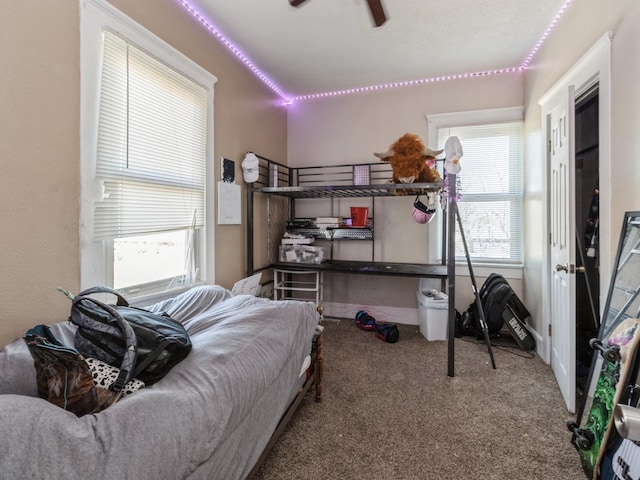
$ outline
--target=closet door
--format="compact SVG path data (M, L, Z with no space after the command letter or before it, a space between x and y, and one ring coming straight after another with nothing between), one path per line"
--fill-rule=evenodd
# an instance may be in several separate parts
M575 412L576 385L575 312L575 236L574 153L574 123L575 109L574 90L571 85L561 96L547 118L548 141L550 196L549 228L550 234L550 263L549 268L550 280L551 316L550 322L551 348L551 364L569 412Z

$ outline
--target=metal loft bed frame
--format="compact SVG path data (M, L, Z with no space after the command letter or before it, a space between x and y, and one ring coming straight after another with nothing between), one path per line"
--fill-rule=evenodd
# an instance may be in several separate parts
M444 183L406 184L389 184L392 174L391 167L385 163L352 164L314 167L288 167L256 154L259 160L259 179L247 188L247 275L254 274L254 222L256 193L266 195L268 200L271 196L288 198L289 219L295 219L295 199L306 198L333 198L388 197L400 194L413 195L444 192ZM411 264L407 263L336 261L331 260L318 264L277 263L275 253L278 245L267 245L271 263L258 270L279 266L292 270L313 271L375 275L436 278L447 284L449 305L448 328L448 376L455 377L455 232L456 210L455 175L450 175L446 214L443 224L442 264Z

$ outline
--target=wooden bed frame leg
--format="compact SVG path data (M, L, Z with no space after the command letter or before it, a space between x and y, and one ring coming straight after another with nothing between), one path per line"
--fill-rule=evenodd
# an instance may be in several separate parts
M323 366L323 348L322 344L323 338L320 334L316 340L316 349L314 374L315 376L315 398L316 402L322 402L322 388Z

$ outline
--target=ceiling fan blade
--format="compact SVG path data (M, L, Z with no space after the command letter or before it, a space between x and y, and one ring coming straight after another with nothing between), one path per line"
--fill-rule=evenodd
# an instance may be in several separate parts
M386 16L382 5L381 0L367 0L369 7L375 23L376 27L378 27L384 24L386 20Z
M306 0L289 0L290 5L296 7L303 3Z

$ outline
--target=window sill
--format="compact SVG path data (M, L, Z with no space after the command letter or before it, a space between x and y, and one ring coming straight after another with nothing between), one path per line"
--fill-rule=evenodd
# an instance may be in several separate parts
M492 273L497 273L503 276L507 279L519 280L523 278L524 265L520 264L510 265L512 264L488 264L472 265L474 276L486 278ZM456 262L456 276L469 277L470 273L468 269L468 265L465 263L460 263Z
M198 282L190 285L151 293L146 293L134 295L129 295L125 298L130 301L130 304L139 307L145 307L176 296L194 287L204 285L204 282Z

